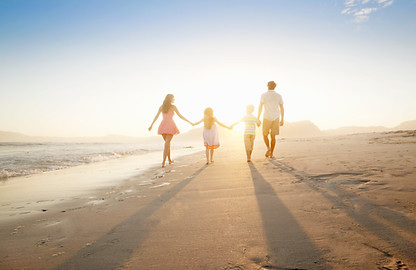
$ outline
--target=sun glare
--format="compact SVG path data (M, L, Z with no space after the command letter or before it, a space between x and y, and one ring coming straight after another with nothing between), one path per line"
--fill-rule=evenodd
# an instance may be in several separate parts
M240 134L244 132L244 123L240 123L238 124L233 127L233 131L236 133Z

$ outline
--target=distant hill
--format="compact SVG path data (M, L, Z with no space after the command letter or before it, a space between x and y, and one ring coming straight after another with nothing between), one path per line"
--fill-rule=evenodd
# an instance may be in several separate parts
M367 133L378 132L382 132L391 130L387 128L382 126L370 126L366 127L356 126L346 126L348 127L343 127L335 129L324 130L322 131L322 135L329 136L341 135L359 133Z
M395 127L391 128L380 126L374 126L364 127L356 126L342 127L337 129L320 130L313 122L304 120L306 121L286 122L280 131L280 137L303 137L326 136L342 135L349 134L360 133L383 132L401 130L416 130L416 120L408 121L402 123ZM71 138L59 137L48 137L30 136L19 133L4 131L0 131L0 142L104 142L127 142L131 143L138 142L155 142L161 139L157 136L141 137L143 138L119 135L110 135L99 137L75 137ZM175 137L175 141L186 142L202 140L202 133L203 127L199 127L180 134ZM219 135L222 140L235 140L236 136L241 136L241 133L240 133L219 127ZM261 136L261 128L257 128L257 136Z
M416 120L411 120L413 121L407 121L402 123L394 128L396 130L416 130Z
M392 128L388 128L383 126L366 126L368 127L357 126L341 127L336 129L324 130L322 131L322 135L326 136L341 135L359 133L385 132L389 131L404 130L416 130L416 120L411 120L413 121L407 121L402 123L397 126Z
M4 131L0 131L0 142L31 142L33 141L33 137L28 136L20 133L10 132Z
M320 136L321 134L321 130L314 124L310 121L306 121L290 122L285 122L284 126L280 128L280 136L285 137L307 137Z
M194 128L189 131L185 132L175 136L175 141L197 141L197 140L201 141L202 139L202 137L203 127L196 127L198 128Z

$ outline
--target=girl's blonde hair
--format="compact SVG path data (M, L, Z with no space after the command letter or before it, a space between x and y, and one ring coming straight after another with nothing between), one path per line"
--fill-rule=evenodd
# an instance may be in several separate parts
M163 113L167 113L170 109L172 105L172 103L174 96L171 94L167 94L163 102L162 107L162 111Z
M209 107L204 110L204 127L208 129L210 129L212 126L214 122L214 116L213 109Z

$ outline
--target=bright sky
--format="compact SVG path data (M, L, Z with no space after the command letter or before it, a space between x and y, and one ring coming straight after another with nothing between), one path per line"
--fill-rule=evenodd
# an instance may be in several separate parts
M150 134L147 129L167 93L174 93L178 110L191 121L201 120L204 107L210 106L219 120L229 125L244 116L246 104L254 104L257 109L261 93L267 90L266 83L272 79L278 83L277 91L282 94L285 103L286 121L312 120L321 130L351 125L380 125L392 127L404 121L416 119L416 0L410 0L313 0L220 0L198 1L157 0L153 1L79 0L64 1L0 0L0 130L43 136L99 136L110 134L141 136L156 134L158 122ZM191 126L175 116L175 120L182 132L190 130Z

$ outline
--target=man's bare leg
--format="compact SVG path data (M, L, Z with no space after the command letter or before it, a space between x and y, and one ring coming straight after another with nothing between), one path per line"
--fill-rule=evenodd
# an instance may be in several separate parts
M270 149L271 151L270 147L270 143L269 140L268 135L263 135L264 142L267 148L267 150L265 156L268 157L270 156Z
M271 137L271 142L270 153L269 157L272 158L273 158L273 153L275 148L276 142L276 135L272 136Z

